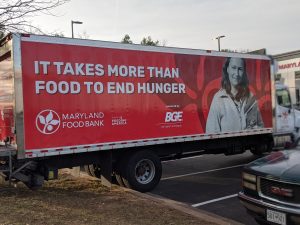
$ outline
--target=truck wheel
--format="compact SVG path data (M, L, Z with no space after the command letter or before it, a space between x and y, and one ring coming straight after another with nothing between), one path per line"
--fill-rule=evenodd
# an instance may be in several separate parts
M136 190L140 192L146 192L150 191L159 183L162 173L162 169L161 162L158 156L154 152L148 151L138 151L129 157L124 168L124 175L121 177L126 187Z
M85 165L84 168L87 174L93 177L99 178L100 180L101 176L101 170L100 165L96 164L91 164L89 165Z
M250 151L253 155L258 156L262 156L263 155L263 151L258 147L254 147L250 149Z
M254 155L258 156L262 156L263 154L264 153L272 151L273 146L273 142L269 140L265 140L264 143L259 144L250 148L250 152Z
M41 188L43 186L44 182L44 177L42 175L38 174L31 174L30 177L30 181L26 182L23 183L30 189L33 190L37 190Z

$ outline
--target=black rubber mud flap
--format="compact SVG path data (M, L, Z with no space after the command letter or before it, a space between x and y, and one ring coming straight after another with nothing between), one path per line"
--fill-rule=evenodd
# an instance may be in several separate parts
M125 171L126 165L128 159L126 158L129 158L124 155L122 155L122 156L117 162L116 167L114 173L115 171L115 176L116 180L119 185L119 186L123 187L127 187L126 186L123 180L125 175Z

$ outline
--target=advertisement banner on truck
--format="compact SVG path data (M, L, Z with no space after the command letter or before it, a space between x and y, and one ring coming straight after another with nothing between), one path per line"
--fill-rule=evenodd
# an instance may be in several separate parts
M219 57L206 55L193 55L163 52L98 47L23 41L21 45L22 61L22 80L23 84L25 147L26 150L107 143L114 142L121 142L204 134L239 132L255 129L272 128L271 84L270 77L270 60Z

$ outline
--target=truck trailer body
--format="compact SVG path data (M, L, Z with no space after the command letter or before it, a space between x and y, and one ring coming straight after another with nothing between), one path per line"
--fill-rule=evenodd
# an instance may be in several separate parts
M281 92L281 117L275 113L278 111L275 86L271 71L272 61L268 56L163 47L146 46L25 34L11 34L2 40L0 48L0 105L1 117L0 121L3 162L8 165L7 155L12 154L11 172L8 179L21 180L30 187L40 186L44 179L48 180L60 168L85 165L90 174L96 175L109 182L112 175L116 176L118 183L140 191L149 191L159 182L161 174L161 160L165 160L206 153L224 153L230 155L250 150L256 154L268 151L276 144L284 144L287 140L295 138L295 121L293 107L286 105L286 94ZM274 134L279 134L280 138L274 142ZM234 97L232 93L235 87L238 94Z

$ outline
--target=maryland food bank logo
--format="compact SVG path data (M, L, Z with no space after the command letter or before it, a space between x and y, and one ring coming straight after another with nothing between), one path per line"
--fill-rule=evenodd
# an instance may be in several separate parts
M59 116L55 111L48 109L46 110L44 110L39 113L36 118L36 127L38 130L40 132L44 134L52 134L56 132L59 129L61 121Z

